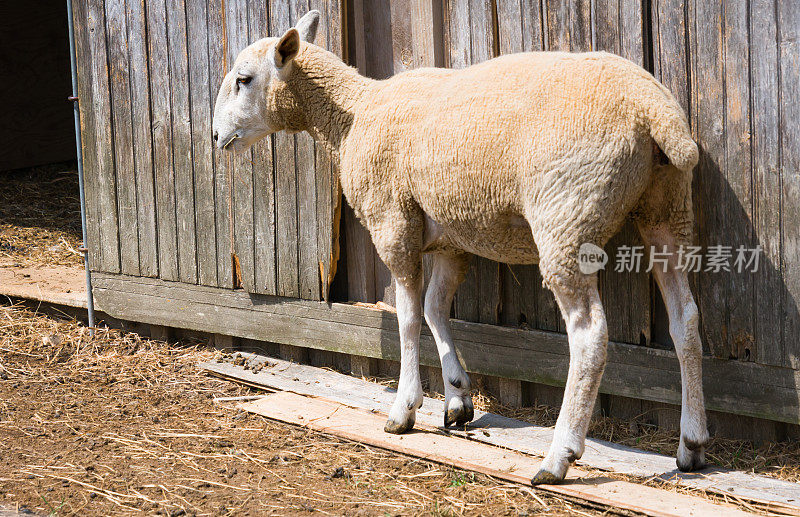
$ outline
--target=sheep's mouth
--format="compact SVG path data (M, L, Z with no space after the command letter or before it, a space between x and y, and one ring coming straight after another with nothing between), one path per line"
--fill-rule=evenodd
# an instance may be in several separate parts
M239 137L237 134L233 134L223 145L222 148L223 150L227 150L234 142Z

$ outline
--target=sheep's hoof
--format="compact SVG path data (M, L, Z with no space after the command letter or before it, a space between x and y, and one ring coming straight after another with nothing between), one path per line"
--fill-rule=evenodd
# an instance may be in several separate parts
M678 469L683 472L693 472L703 469L706 465L704 451L703 447L693 450L683 447L679 447L676 461Z
M459 401L460 403L456 402L454 407L448 408L444 415L444 427L448 429L451 425L462 426L470 422L474 417L474 407L470 396L465 397L460 399L451 399L451 402Z
M552 473L541 468L531 480L531 485L553 484L557 484L563 481L564 477L559 477Z
M403 422L396 422L390 418L387 421L384 428L384 431L391 434L401 434L405 433L413 428L415 423L415 418L413 415L407 419Z

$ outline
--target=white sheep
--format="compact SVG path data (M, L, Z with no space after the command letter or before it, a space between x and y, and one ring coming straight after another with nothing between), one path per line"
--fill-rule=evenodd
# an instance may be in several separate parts
M277 130L307 131L338 160L343 193L364 225L394 278L401 343L401 368L398 391L385 430L397 434L411 429L423 398L418 361L418 346L422 317L422 253L433 254L433 273L425 298L425 318L433 334L441 359L446 398L445 425L468 423L474 417L469 378L458 360L448 324L452 298L466 271L471 253L506 263L539 264L545 285L553 291L566 323L570 352L569 377L551 448L532 484L562 481L571 462L580 457L606 359L607 326L597 287L597 275L579 271L578 248L586 242L602 247L629 216L635 220L646 244L671 253L667 270L653 269L667 308L682 375L681 439L676 462L681 470L695 470L704 466L704 446L708 440L701 379L701 342L698 329L699 316L685 272L678 268L676 250L692 238L691 173L699 158L683 112L669 91L646 71L623 58L605 53L530 53L507 55L461 70L417 69L378 82L362 76L331 53L313 44L320 14L312 10L280 38L263 38L242 51L221 85L214 112L214 137L219 148L240 151Z

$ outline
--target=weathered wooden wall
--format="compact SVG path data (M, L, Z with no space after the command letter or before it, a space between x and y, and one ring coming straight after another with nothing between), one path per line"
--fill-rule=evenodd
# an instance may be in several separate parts
M312 7L320 10L324 16L317 42L342 54L340 3L320 0L186 0L90 0L74 2L87 187L90 261L93 270L220 287L241 287L249 292L318 300L322 295L321 266L327 276L332 246L332 222L338 194L329 157L306 135L277 134L257 144L250 152L235 156L215 151L211 138L211 116L218 87L241 49L261 37L281 34Z

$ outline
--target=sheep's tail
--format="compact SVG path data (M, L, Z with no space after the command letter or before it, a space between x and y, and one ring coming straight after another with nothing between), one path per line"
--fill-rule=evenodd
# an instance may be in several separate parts
M644 109L645 118L649 122L651 135L653 139L673 165L682 171L689 172L695 167L699 159L699 148L693 139L683 110L669 90L658 82L651 76L649 81L653 88L643 88L644 97L640 102L640 107Z

